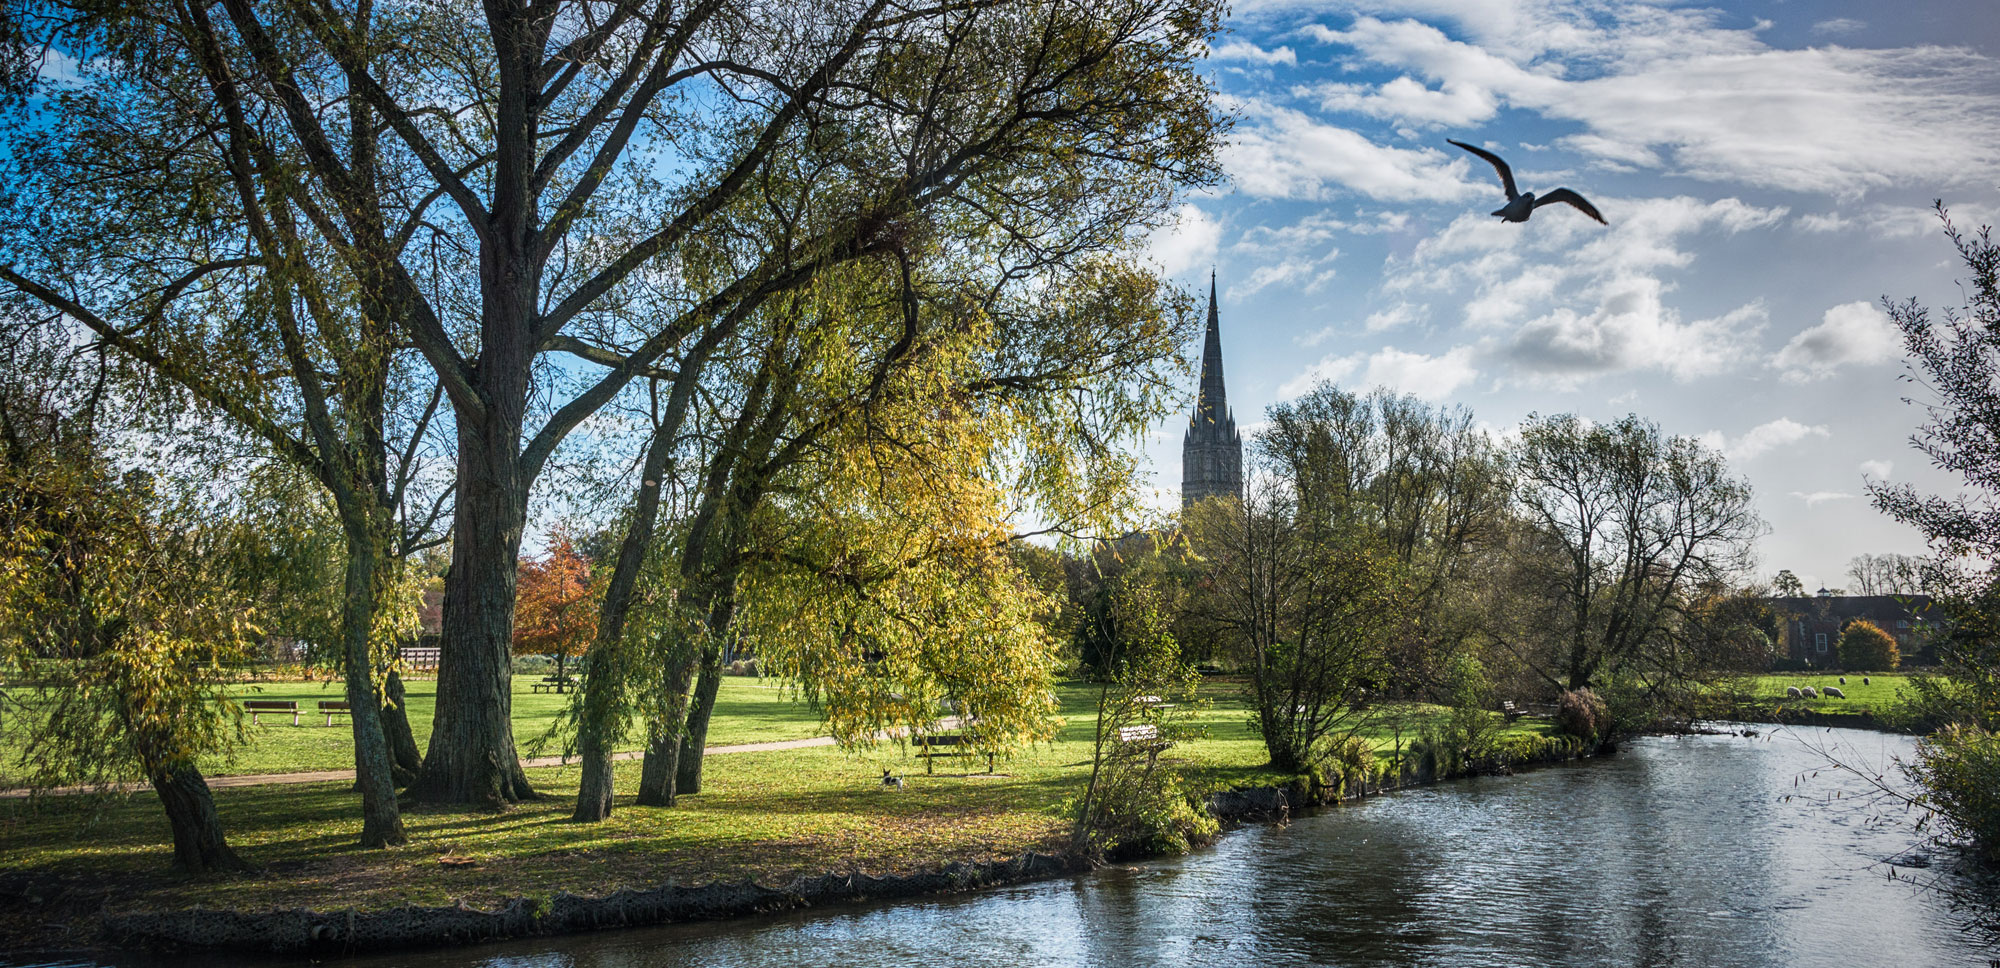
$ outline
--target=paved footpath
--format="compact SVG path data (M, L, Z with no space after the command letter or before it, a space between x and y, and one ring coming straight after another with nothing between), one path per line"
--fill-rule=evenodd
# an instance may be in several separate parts
M344 770L214 776L205 778L210 789L282 784L353 781L356 772ZM814 737L802 739L704 747L705 755L711 755L786 750L836 745L833 737ZM572 758L551 756L526 759L521 762L525 768L566 766ZM62 787L44 791L44 795L70 795L99 791L97 787ZM150 784L141 781L118 784L116 789L125 792L151 790ZM0 790L0 798L20 798L28 796L31 791L22 788ZM644 751L629 751L613 754L614 761L627 761L641 758ZM960 725L959 717L947 717L938 723L942 729L957 729ZM876 740L896 738L905 731L898 729L876 733Z

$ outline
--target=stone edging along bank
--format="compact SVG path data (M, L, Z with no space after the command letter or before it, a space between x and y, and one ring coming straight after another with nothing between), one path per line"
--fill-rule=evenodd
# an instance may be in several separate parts
M1093 865L1081 855L1028 853L1013 858L985 863L956 862L934 872L903 875L828 874L799 880L783 888L764 887L751 881L619 891L599 897L559 893L545 904L534 898L515 898L493 912L474 908L406 906L372 911L317 912L301 909L252 912L201 909L109 915L101 923L100 940L112 946L166 953L224 952L326 956L515 940L616 928L742 917L833 904L890 900L967 891L1055 878L1088 870ZM1310 788L1303 783L1216 792L1207 805L1216 818L1232 824L1289 819L1295 804L1304 809L1341 800L1339 787ZM1482 761L1448 777L1423 767L1353 785L1352 796L1368 796L1467 775L1510 772L1513 767L1584 758L1598 751L1572 742L1552 742Z

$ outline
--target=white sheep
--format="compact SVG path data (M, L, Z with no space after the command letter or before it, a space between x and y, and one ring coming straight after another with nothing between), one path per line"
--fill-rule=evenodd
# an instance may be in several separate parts
M1864 676L1862 680L1862 685L1870 685L1870 677Z
M1802 691L1797 686L1787 687L1787 697L1793 699L1798 699L1803 697Z
M1843 686L1847 684L1847 680L1845 676L1839 676L1839 684Z
M1845 699L1844 692L1837 687L1833 686L1823 688L1824 695L1830 698Z
M1806 686L1801 689L1804 698L1810 699L1817 698L1818 694L1815 688L1811 686Z

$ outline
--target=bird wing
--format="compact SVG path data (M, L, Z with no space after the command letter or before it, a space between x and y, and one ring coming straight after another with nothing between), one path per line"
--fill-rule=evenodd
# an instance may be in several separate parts
M1551 203L1566 203L1571 205L1602 224L1609 224L1593 205L1576 192L1566 188L1558 188L1536 198L1533 207L1538 208Z
M1495 154L1469 144L1450 139L1446 139L1450 143L1476 155L1490 163L1498 173L1509 201L1514 200L1519 194L1510 168L1507 163Z

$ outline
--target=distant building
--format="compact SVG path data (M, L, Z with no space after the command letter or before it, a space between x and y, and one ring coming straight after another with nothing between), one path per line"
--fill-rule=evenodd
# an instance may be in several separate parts
M1190 423L1184 438L1182 491L1184 507L1217 496L1241 496L1243 488L1242 442L1226 400L1215 283L1212 273L1205 339L1199 389Z
M1780 622L1779 654L1794 661L1810 663L1814 667L1838 666L1838 641L1844 628L1855 620L1866 619L1894 637L1905 663L1926 664L1935 660L1922 621L1931 604L1928 596L1837 596L1823 588L1812 597L1775 597L1769 601Z

